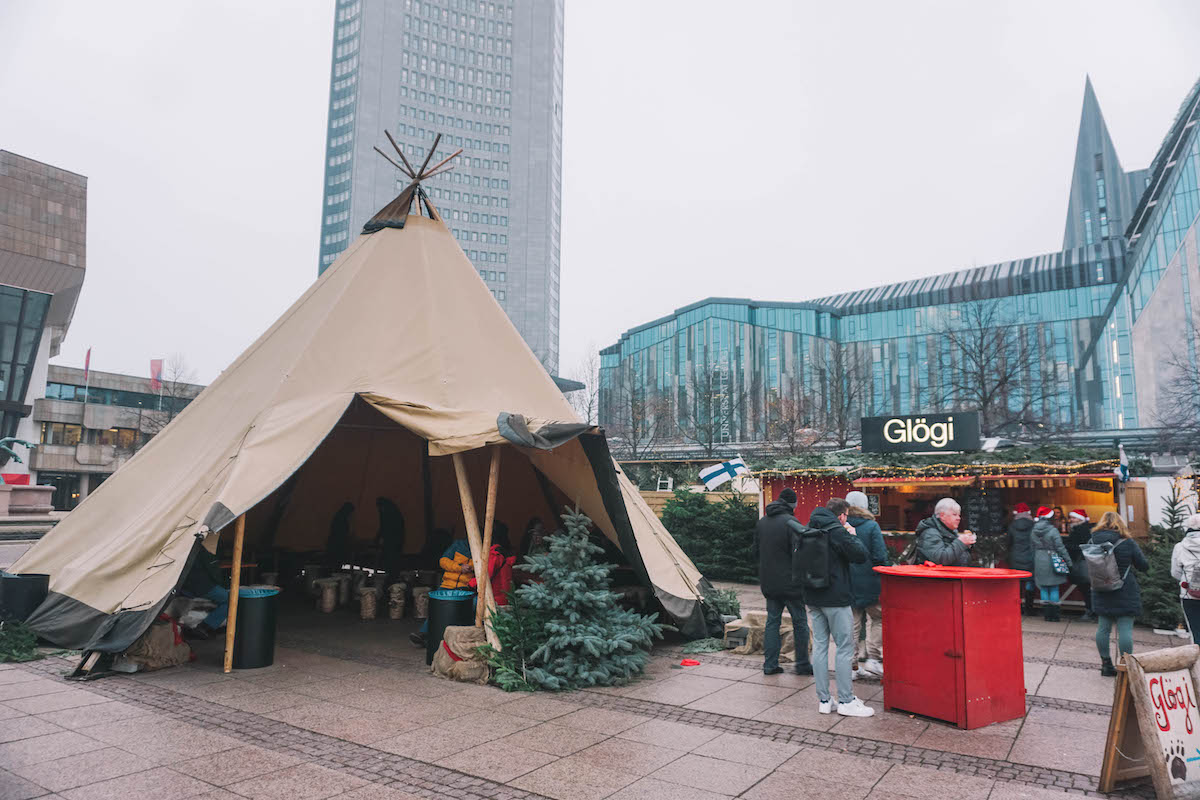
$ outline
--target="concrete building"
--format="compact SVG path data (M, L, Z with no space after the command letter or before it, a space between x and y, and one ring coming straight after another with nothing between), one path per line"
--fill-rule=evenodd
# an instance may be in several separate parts
M38 439L31 416L30 394L45 384L48 358L55 356L68 329L84 279L86 263L87 177L0 149L0 437L17 437L31 442ZM24 481L29 471L28 459L19 465L0 453L0 467L5 475Z
M37 429L38 448L33 452L30 464L37 484L56 486L53 505L56 510L71 510L131 457L204 389L201 385L165 380L156 388L148 378L91 370L86 377L83 369L49 364L44 396L33 401L32 420Z
M1086 82L1062 251L795 303L711 297L634 328L601 353L600 422L628 443L694 444L708 450L715 444L772 440L799 427L833 440L856 439L859 417L979 409L986 435L1030 436L1083 430L1126 431L1178 423L1163 417L1164 365L1173 354L1183 353L1195 372L1196 312L1189 289L1200 280L1197 240L1200 82L1190 91L1154 162L1147 169L1127 171L1121 166L1090 81ZM996 389L985 398L977 386L990 380Z
M365 222L401 190L408 179L372 150L376 145L391 153L383 131L394 134L411 162L422 163L437 133L444 136L431 164L462 148L454 170L429 181L425 188L489 288L548 371L557 371L559 352L559 277L563 32L563 0L339 0L336 4L318 271L324 271L357 236Z

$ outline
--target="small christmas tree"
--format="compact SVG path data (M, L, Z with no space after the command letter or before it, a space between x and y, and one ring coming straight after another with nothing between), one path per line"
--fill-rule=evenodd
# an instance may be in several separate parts
M1182 621L1179 591L1179 581L1169 573L1173 548L1182 538L1182 530L1152 526L1150 540L1145 551L1149 569L1138 577L1141 589L1143 611L1139 621L1158 629L1174 630Z
M546 613L531 609L519 592L510 592L508 605L498 606L491 618L491 623L503 650L497 651L490 645L484 645L479 648L493 670L492 681L506 691L534 691L539 687L530 681L529 670L532 665L531 655L546 642L545 626Z
M595 557L604 551L588 539L589 518L579 512L569 512L563 515L567 530L549 537L549 553L528 556L522 568L540 577L540 582L527 584L516 591L523 608L544 619L544 640L530 656L525 671L525 681L549 690L562 690L588 686L622 685L643 670L649 658L649 649L654 639L661 636L662 626L655 622L656 615L645 616L617 606L617 595L609 590L611 565L597 563Z
M1163 513L1163 527L1172 530L1177 530L1182 528L1184 520L1191 514L1191 508L1183 501L1178 480L1172 483L1170 492L1165 496L1161 498L1164 503Z

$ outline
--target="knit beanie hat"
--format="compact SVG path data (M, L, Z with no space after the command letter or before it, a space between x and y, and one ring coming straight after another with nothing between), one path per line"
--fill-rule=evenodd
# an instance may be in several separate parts
M795 507L798 501L797 493L792 488L784 488L779 495L779 500L793 507Z
M869 501L865 493L858 491L851 491L846 495L845 500L849 503L851 507L856 507L865 510L869 509Z

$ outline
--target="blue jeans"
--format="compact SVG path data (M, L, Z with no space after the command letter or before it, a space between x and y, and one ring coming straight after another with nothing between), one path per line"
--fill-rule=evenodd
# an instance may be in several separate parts
M808 663L808 628L804 604L796 597L780 595L778 596L766 596L767 615L764 634L764 671L771 671L778 667L781 647L781 627L783 610L785 606L792 618L795 654L795 666L802 667Z
M1052 586L1050 587L1039 587L1042 603L1058 604L1060 599L1059 596L1059 586Z
M1123 616L1115 617L1099 614L1098 619L1096 642L1101 658L1110 658L1110 644L1111 630L1114 620L1117 626L1118 636L1118 661L1121 655L1132 652L1132 633L1134 617L1130 616Z
M229 590L219 586L214 586L205 593L203 597L216 603L216 607L206 616L202 623L212 629L216 629L225 624L227 618L229 606Z
M829 702L831 698L829 687L828 662L829 641L832 636L836 649L835 660L835 671L838 703L850 703L853 699L851 663L855 652L855 644L852 640L852 612L850 607L823 607L809 606L808 611L811 616L813 639L812 665L814 672L816 693L820 703Z

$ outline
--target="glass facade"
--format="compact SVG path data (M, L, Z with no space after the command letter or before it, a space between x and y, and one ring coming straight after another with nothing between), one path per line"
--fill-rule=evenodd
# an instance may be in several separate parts
M3 410L3 436L15 436L18 423L28 412L24 402L41 339L51 295L0 285L0 388L3 394L1 406Z
M828 416L838 408L858 416L929 413L994 404L1004 425L991 433L1027 434L1031 427L1050 430L1119 430L1154 424L1137 397L1138 368L1164 361L1164 354L1182 346L1194 362L1196 350L1189 272L1195 265L1183 245L1198 238L1200 202L1200 82L1189 92L1154 162L1146 169L1126 173L1120 166L1089 81L1086 89L1063 251L793 304L711 298L630 331L601 353L600 420L608 429L626 431L631 414L663 419L663 425L634 427L640 432L653 430L658 441L696 442L694 413L698 408L722 420L730 442L779 438L772 421L785 415L788 425L812 425L829 432ZM1157 311L1181 320L1177 342L1138 324L1153 296ZM983 399L964 378L972 369L995 384L1000 399ZM1155 293L1165 273L1179 264L1179 280L1168 295ZM722 407L695 401L711 394L721 399Z
M180 412L194 399L186 396L171 397L168 393L163 395L94 387L87 387L48 381L45 397L52 399L106 405L118 406L135 409L171 411Z

